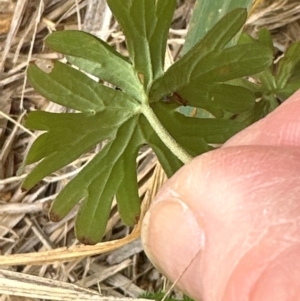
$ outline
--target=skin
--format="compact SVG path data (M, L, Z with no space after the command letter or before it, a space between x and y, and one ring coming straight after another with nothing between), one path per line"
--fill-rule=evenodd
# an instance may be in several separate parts
M162 188L145 217L142 230L142 239L147 254L157 268L173 281L179 280L178 286L195 300L215 301L300 301L300 295L300 116L300 90L283 104L268 116L231 138L222 148L202 155L194 159L177 172Z

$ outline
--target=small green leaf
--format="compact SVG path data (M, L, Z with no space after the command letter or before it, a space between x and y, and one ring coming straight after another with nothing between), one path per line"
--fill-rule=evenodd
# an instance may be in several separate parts
M242 44L249 44L254 43L252 44L257 44L257 40L256 40L249 34L245 32L242 32L238 39L237 44L241 45Z
M171 105L159 103L155 103L153 108L156 114L170 134L176 139L178 143L184 145L187 150L194 156L201 154L211 149L207 144L222 144L235 134L245 128L246 124L232 120L211 118L197 118L187 117L173 109L172 111L168 107ZM177 127L173 127L175 123Z
M237 33L246 21L246 11L243 9L236 9L221 19L206 35L203 39L194 45L192 49L185 54L181 59L171 66L167 72L167 74L175 71L181 70L185 72L192 68L203 58L208 54L213 51L222 50L226 45ZM166 93L162 93L165 95L171 92ZM155 96L150 96L155 99ZM152 89L155 89L155 85Z
M247 13L245 9L238 8L232 11L226 15L211 29L208 32L203 38L203 39L196 43L183 57L186 61L191 57L195 57L196 52L200 57L203 57L210 52L216 50L223 50L226 46L234 37L242 27L246 21Z
M136 169L135 156L141 144L145 142L137 127L138 117L134 117L120 126L117 132L116 140L110 142L101 152L97 154L79 174L64 188L56 199L51 208L50 217L56 220L61 220L83 197L84 199L76 220L76 235L81 242L88 244L95 244L101 239L104 233L110 210L111 201L121 185L123 186L129 183L123 179L127 176L127 170L134 170ZM133 211L137 216L133 218L136 223L138 216L138 212L139 208L135 205ZM125 187L130 191L136 188L136 184ZM136 203L139 199L131 200L131 203ZM125 188L121 188L122 192ZM132 212L129 212L131 217Z
M276 80L274 76L274 68L273 64L268 68L267 68L261 72L254 76L260 84L259 83L261 92L269 94L272 93L277 90L277 85ZM248 34L243 34L243 36L248 37L247 41L254 44L259 44L264 46L270 49L274 56L274 50L272 38L270 32L265 28L263 28L259 30L258 35L258 39L256 40L253 38Z
M71 30L69 31L55 32L48 36L45 41L47 46L56 51L67 55L68 61L88 73L96 76L101 79L121 88L126 93L138 99L143 90L136 73L130 63L110 46L103 41L87 33L80 31L75 31Z
M212 90L211 94L214 103L224 111L232 113L237 114L250 110L254 107L256 98L255 94L251 91L243 87L228 85L224 84L220 84L215 86Z
M24 188L29 189L31 188L46 176L70 163L97 144L106 139L111 139L115 137L117 128L134 114L129 111L106 110L91 116L80 113L72 113L60 114L44 112L31 112L25 125L30 129L45 130L47 126L47 132L38 137L33 144L26 159L26 164L31 164L43 159L29 174L26 178L23 184Z
M264 92L269 93L276 91L277 87L277 84L275 76L273 74L271 66L270 68L266 68L265 70L258 74L257 74L256 78L258 79L261 84L261 88Z
M246 112L239 114L236 118L237 121L241 121L242 122L246 125L248 126L257 121L265 117L271 111L270 108L270 102L263 98L258 102L256 102L254 108Z
M286 100L287 99L298 90L300 89L300 75L296 77L295 77L288 81L284 88L277 91L276 94L281 100L282 101Z
M270 31L266 28L261 28L258 33L258 42L261 44L266 46L270 48L270 50L274 51L274 49L272 37Z
M224 84L217 84L213 85L199 84L195 82L186 88L179 91L179 93L187 102L189 106L195 107L202 108L211 112L215 116L220 118L223 114L219 110L225 111L237 114L249 110L254 106L256 97L255 93L244 87Z
M125 158L123 165L123 170L126 171L122 181L122 185L120 185L118 190L116 194L118 210L123 222L128 226L132 226L137 223L139 218L140 212L140 199L138 193L138 188L136 166L136 161L137 153L133 153L130 151L123 155L130 158ZM124 164L128 162L127 166Z
M273 59L272 52L266 47L253 44L243 44L227 48L221 51L217 51L211 52L199 60L198 57L194 57L193 63L191 60L188 64L182 64L180 59L168 69L164 76L155 81L152 87L150 97L155 100L160 99L164 96L187 87L194 82L211 84L212 83L224 82L241 77L256 74L272 64Z
M283 58L279 61L278 66L276 77L276 81L278 86L278 89L283 89L287 83L290 78L293 77L294 72L299 72L300 64L300 42L296 42L291 45L286 52Z
M192 18L189 25L189 29L183 49L182 53L184 54L188 52L196 43L202 39L217 22L227 14L233 10L237 8L247 8L249 9L253 2L252 0L220 0L208 1L196 0L195 6L193 12Z
M125 98L130 99L130 97L124 93L115 90L96 82L81 72L69 66L58 61L56 61L52 70L51 73L46 73L33 64L29 66L27 75L30 83L38 92L49 100L64 106L92 115L105 109L105 106L114 106L119 107L125 105L119 102L124 102ZM132 97L132 102L136 101Z
M146 87L156 78L163 74L163 70L167 37L171 20L176 6L176 0L158 0L154 1L144 0L130 0L126 1L122 0L108 0L107 3L120 24L126 37L127 44L130 56L136 71L143 76L144 85Z

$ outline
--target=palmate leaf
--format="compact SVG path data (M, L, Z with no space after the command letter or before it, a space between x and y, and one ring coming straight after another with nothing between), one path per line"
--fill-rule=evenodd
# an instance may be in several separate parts
M94 114L78 113L70 113L60 114L44 112L34 112L29 114L26 124L28 128L46 131L34 143L28 155L26 163L30 164L42 160L29 175L26 179L23 186L29 189L44 177L71 162L100 142L108 139L108 143L61 192L53 204L50 214L51 219L55 221L61 220L78 202L83 201L76 222L76 233L79 240L85 243L92 244L98 242L103 235L109 214L112 198L116 196L119 211L123 221L130 225L134 224L138 219L140 207L137 191L136 172L136 156L139 149L143 144L149 144L154 150L167 174L171 176L182 164L163 143L143 115L136 108L140 105L129 96L124 96L122 92L111 89L109 93L117 93L122 101L103 101L103 110ZM225 120L200 120L196 122L176 112L177 105L155 103L153 109L162 121L166 129L193 155L197 155L211 149L206 143L221 143L242 128L241 124ZM57 69L62 67L57 63L51 73L43 73L44 80L38 88L41 94L56 102L62 92L58 89L53 89L57 84L52 73L57 74ZM29 81L36 83L42 72L33 65L29 67ZM78 86L69 86L69 93L76 99L78 91ZM61 76L69 77L73 70L68 67ZM84 80L87 85L91 80L87 76Z
M42 160L28 176L23 184L24 188L29 189L46 176L71 162L100 142L108 139L108 143L61 192L53 204L50 214L51 219L56 221L60 220L82 199L82 204L76 223L76 231L78 239L82 242L92 244L98 242L104 234L106 223L109 215L112 198L116 195L120 214L125 223L132 225L138 220L140 205L137 191L136 166L135 160L140 146L146 143L154 145L158 152L158 158L170 176L182 165L165 146L139 111L131 109L134 102L131 97L124 98L120 97L119 101L109 102L103 110L94 114L76 113L59 114L44 112L31 112L26 122L26 127L47 132L37 138L28 155L26 163L30 164ZM62 91L53 89L57 84L53 79L52 73L57 74L58 63L50 74L44 73L44 82L39 89L42 95L54 101L60 96ZM36 82L40 77L40 71L36 72L36 66L32 65L29 69L29 82ZM67 67L62 76L68 77L74 71ZM50 93L42 87L48 83ZM78 89L74 85L74 98ZM123 94L111 89L113 93ZM86 84L90 81L87 77Z
M27 128L39 130L47 131L35 141L26 159L26 164L31 164L40 160L44 159L32 172L26 179L24 183L24 187L29 189L45 176L68 164L90 149L98 143L106 139L114 137L116 129L126 120L134 114L134 102L133 98L126 94L98 84L82 73L62 63L56 62L51 73L45 73L32 63L28 70L28 78L31 84L43 95L54 102L65 105L74 109L80 110L84 113L70 114L53 114L45 112L34 112L29 115L26 124ZM130 99L126 103L125 99Z
M71 78L75 70L76 77L78 71L60 63L56 63L51 73L45 73L32 64L28 71L28 79L38 90L41 94L54 102L68 104L75 109L82 109L83 113L66 113L62 114L43 112L31 112L25 124L28 128L47 132L37 138L26 159L26 163L30 164L42 160L27 177L23 184L24 188L29 189L46 176L73 161L100 142L108 139L108 144L62 191L53 204L50 214L52 220L61 220L81 199L83 203L76 222L76 230L78 239L85 243L95 243L100 240L104 232L113 196L117 195L118 207L123 221L130 225L134 224L138 219L140 207L137 191L135 159L141 145L147 143L155 148L160 161L169 175L173 174L182 164L166 147L153 130L150 124L140 114L137 102L130 96L119 91L105 87L97 83L97 88L93 89L94 81L82 74L81 81L73 85L66 81L59 81L62 79ZM93 99L83 98L84 106L77 102L81 95L85 93L85 87ZM95 107L95 103L98 98L99 107ZM103 94L102 88L110 90Z
M205 101L210 109L215 106L218 110L236 113L252 110L253 95L245 88L227 84L223 82L261 69L269 64L270 56L268 51L260 45L241 45L223 49L240 29L246 17L244 10L239 10L219 22L206 37L164 74L163 70L164 54L168 28L175 6L175 0L131 0L127 1L109 0L109 5L124 30L126 36L132 64L104 42L88 34L76 31L57 32L47 38L46 43L49 47L66 55L68 62L78 67L79 71L68 64L56 62L50 73L45 73L32 64L28 69L28 80L41 95L54 102L75 110L74 112L60 114L45 112L34 112L29 114L26 124L30 129L44 131L33 144L26 160L27 164L39 162L25 180L24 187L29 189L45 177L65 166L96 146L100 141L106 144L62 190L51 207L50 216L52 220L58 221L65 217L74 206L81 202L75 226L78 239L84 243L93 244L98 242L104 234L113 198L116 197L117 205L122 219L127 225L132 225L138 220L140 209L137 183L136 158L139 150L145 143L151 147L168 176L172 175L190 158L212 149L211 145L220 144L245 127L245 123L226 119L203 119L187 117L178 112L180 104L165 102L164 96L178 90L183 91L187 86L196 87L197 83L204 84L208 87L206 91L209 97L214 97L214 103L205 98L191 97L191 102L200 108ZM105 86L106 82L119 87L121 91ZM100 80L94 80L80 70L96 76ZM232 100L222 102L223 92ZM246 96L244 102L239 103L240 96L244 92ZM176 148L184 155L178 155Z
M144 1L147 14L141 36L135 36L135 46L142 45L145 52L137 51L130 53L135 68L123 57L104 42L88 34L77 31L56 32L46 39L47 46L66 55L68 61L85 71L120 88L122 92L111 89L91 79L79 71L57 61L51 73L45 73L32 64L28 70L28 79L35 89L50 100L78 111L78 113L58 114L35 112L29 115L27 122L28 128L46 131L35 142L26 160L27 165L42 160L26 178L23 187L29 189L46 176L71 162L100 142L107 139L107 146L85 166L79 175L66 186L53 204L50 215L53 220L60 220L82 199L82 204L76 223L77 238L86 243L95 243L100 240L104 232L113 197L117 196L118 207L123 221L131 225L137 221L140 207L137 189L135 162L138 149L142 144L149 143L157 152L159 160L169 175L173 174L182 164L163 143L149 123L142 115L138 104L144 100L144 84L149 80L163 73L164 55L169 24L177 1L158 1L154 6L148 1ZM144 22L139 13L122 21L123 12L119 16L120 22L130 36L129 23L134 19L134 30L139 29L139 22ZM136 0L133 8L139 8L140 3ZM143 69L148 61L150 68ZM116 16L120 7L115 7Z

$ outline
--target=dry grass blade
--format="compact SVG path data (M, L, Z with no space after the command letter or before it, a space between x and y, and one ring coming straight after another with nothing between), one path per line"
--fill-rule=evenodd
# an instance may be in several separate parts
M135 300L144 301L149 301L149 299L122 298L112 297L106 297L92 290L85 289L79 286L72 284L40 277L28 275L21 273L13 272L4 270L0 270L0 294L36 298L40 298L44 300L76 301L86 300L101 301L137 301Z
M142 204L142 210L140 220L133 230L132 233L124 238L118 240L101 243L94 246L78 245L69 247L57 248L49 251L10 255L0 257L0 266L23 265L21 264L33 265L50 264L48 263L64 262L79 259L90 256L106 253L117 249L134 241L140 237L142 220L144 215L148 209L152 200L162 185L166 180L166 176L163 170L159 164L157 164L152 179L152 184L150 188L147 192Z
M253 10L252 13L247 21L247 30L255 34L260 28L265 27L269 29L273 33L273 37L274 45L280 51L284 52L289 45L293 42L300 40L300 4L298 0L258 0L257 3L256 9Z
M23 265L23 264L30 265L36 265L49 264L59 262L63 262L75 260L84 258L90 256L106 253L117 249L131 242L140 237L141 221L135 228L132 233L124 238L118 240L101 243L94 246L82 245L78 245L67 247L57 248L53 250L29 253L9 255L0 257L0 266Z

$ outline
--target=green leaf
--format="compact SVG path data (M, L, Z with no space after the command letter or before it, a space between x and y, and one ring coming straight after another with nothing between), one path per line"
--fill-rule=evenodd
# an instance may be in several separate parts
M252 4L253 0L221 0L207 1L197 0L194 9L193 13L192 18L189 25L189 29L183 49L182 53L184 54L188 52L198 41L200 41L219 20L228 13L237 8L249 8Z
M75 31L71 30L69 31L55 32L48 36L45 41L47 46L56 51L67 55L68 61L88 73L93 75L118 87L123 91L132 96L139 99L142 92L142 86L139 81L136 73L132 66L128 61L105 42L87 33L80 31Z
M103 236L108 218L113 197L120 188L118 187L123 186L121 191L128 190L131 196L135 193L135 198L130 200L125 209L123 203L128 201L128 196L124 195L122 199L121 205L123 213L129 212L130 217L134 214L132 222L126 215L127 222L134 223L138 220L139 210L139 199L134 191L137 185L125 185L129 182L124 180L127 176L127 170L136 170L135 158L141 144L145 142L137 126L138 117L134 117L123 124L117 131L116 139L105 146L103 150L95 156L81 172L64 188L56 199L51 208L50 215L51 219L60 220L83 198L83 201L76 220L76 234L79 240L86 244L96 244ZM130 211L130 204L134 204L133 211Z
M300 42L296 42L291 45L286 52L283 58L279 61L278 66L276 77L276 81L278 86L278 89L283 89L287 83L290 78L293 77L294 73L298 71L299 73L300 63Z
M270 31L266 28L261 28L258 33L258 42L270 48L270 50L274 51L274 49L272 37Z
M239 37L238 42L237 40L237 44L241 45L242 44L249 44L254 43L252 44L257 44L257 40L254 39L250 34L243 32Z
M221 51L215 51L211 52L202 58L195 57L186 62L181 63L181 59L171 66L167 71L164 76L155 81L151 90L150 97L155 100L163 98L163 97L181 89L186 88L194 82L203 83L212 83L225 82L240 77L252 75L261 71L270 66L273 60L272 52L266 47L253 44L243 44L227 48Z
M123 165L122 170L126 171L126 173L118 190L116 194L118 210L123 221L126 225L131 226L138 222L140 211L140 199L138 193L138 187L136 165L136 158L138 149L136 147L136 153L133 153L132 150L128 151L124 154ZM127 148L130 149L130 146Z
M88 34L75 31L59 32L49 36L46 42L49 47L66 55L69 62L85 72L98 77L97 81L69 65L56 62L51 73L45 73L33 65L28 68L29 81L43 96L54 102L75 110L68 113L31 112L25 124L28 128L44 132L35 141L27 156L26 164L38 163L25 180L24 187L30 189L46 176L69 164L101 142L105 145L62 190L52 205L50 214L51 220L58 221L65 217L72 208L78 204L79 209L75 226L77 238L83 243L94 244L102 239L110 213L112 201L115 197L122 220L128 225L136 223L140 213L140 201L138 193L136 159L139 149L147 143L153 150L168 176L172 175L186 162L195 156L212 149L211 145L223 143L234 134L243 129L248 121L255 118L253 101L258 92L238 77L259 72L272 61L272 52L268 47L253 43L227 48L228 44L241 28L246 18L245 10L237 10L224 18L211 30L209 34L163 75L163 67L168 29L176 3L176 0L107 0L124 30L133 65L104 42ZM190 102L201 108L207 107L209 112L213 111L222 118L194 118L185 116L179 112L179 105L176 101L176 91L185 92L192 91ZM272 95L267 101L264 95L261 113L271 109L275 99ZM123 91L117 91L104 85L103 81L117 86ZM198 100L196 85L201 87L200 95ZM226 82L234 79L238 81L236 85ZM149 88L154 84L149 99ZM233 115L237 120L230 120Z
M207 54L212 51L221 50L225 48L226 46L234 37L242 27L246 21L247 14L245 9L238 8L232 11L226 15L212 28L208 32L203 38L203 39L198 42L183 56L183 60L189 60L189 58L193 57L197 54L199 58L203 57Z
M298 90L300 89L300 75L296 77L294 77L290 80L288 82L283 89L278 90L276 93L277 96L283 101L287 99Z
M164 127L173 138L182 146L186 149L188 153L194 157L203 153L211 149L207 144L205 140L206 137L203 137L203 133L201 131L196 121L194 126L193 124L188 122L189 120L181 114L176 111L177 105L158 103L153 104L153 109L155 113L162 123ZM209 132L205 134L209 136Z
M24 188L29 189L45 177L70 163L102 141L107 140L107 146L90 161L82 170L62 191L54 203L50 215L53 220L60 220L82 199L82 206L75 225L78 237L83 243L95 243L99 241L104 233L110 210L112 198L116 196L121 217L126 224L133 225L138 219L140 207L140 201L138 195L136 171L136 158L138 150L142 144L148 143L157 152L157 156L169 175L173 174L182 164L170 151L159 138L147 120L141 114L138 103L125 93L111 89L95 82L80 72L66 65L56 63L51 73L45 73L33 65L29 68L30 81L35 84L40 93L55 102L83 111L83 113L67 113L61 114L37 111L29 114L26 124L28 128L45 132L38 137L32 146L26 159L26 164L30 164L40 161L26 178L23 184ZM75 84L65 79L75 77ZM83 98L82 91L86 92Z
M106 106L121 108L127 109L124 105L124 100L131 98L126 94L115 90L96 82L81 72L69 66L58 61L56 61L52 70L51 73L46 73L33 64L29 66L27 75L30 83L38 92L49 100L64 106L92 115L105 109ZM128 101L127 108L128 109L134 108ZM132 97L130 102L136 102Z
M243 87L221 84L214 87L211 92L212 99L216 106L227 112L238 114L249 110L254 107L256 98L255 94L251 91Z
M43 159L30 173L26 178L23 184L23 188L30 189L46 176L70 163L102 141L115 138L116 132L119 126L131 117L133 113L129 111L111 109L113 110L108 109L104 111L91 116L80 113L70 113L60 114L44 112L34 112L30 113L25 125L30 129L41 130L46 130L47 132L38 137L33 144L26 159L26 164L31 164Z
M229 112L234 114L238 114L249 110L253 108L255 103L256 98L255 94L251 91L243 87L223 84L221 84L214 87L211 92L213 102L224 111Z
M273 70L274 68L273 64L268 68L267 68L258 74L254 76L260 84L260 88L263 93L267 93L268 94L272 93L277 89L277 85ZM264 46L270 49L274 56L274 50L272 38L270 33L268 29L264 28L263 28L259 30L258 35L258 39L256 40L248 34L243 34L243 36L248 38L244 38L244 41L238 41L241 42L239 43L248 41L247 42L255 44L259 44Z
M79 110L83 110L83 113L71 114L56 114L44 112L34 112L30 113L25 125L31 129L48 131L37 138L31 148L26 159L26 164L31 164L43 159L38 166L35 167L25 180L23 186L27 189L29 189L46 176L70 163L89 150L98 143L106 139L110 139L114 137L116 129L124 122L134 114L134 100L125 93L111 89L95 82L80 72L62 63L56 62L52 72L48 74L42 71L35 65L29 66L28 75L29 80L41 94L54 102Z
M225 84L208 85L194 82L186 88L179 91L180 95L185 99L190 106L195 107L202 108L208 111L212 114L217 117L222 117L224 111L237 114L249 110L254 106L256 97L255 93L243 87Z
M260 83L261 83L261 89L266 93L271 93L277 90L277 84L276 79L272 71L272 69L271 67L266 69L257 75L256 78L258 78Z
M254 107L253 109L238 115L236 118L236 121L238 121L242 122L248 126L257 121L265 117L271 111L270 106L270 102L263 98L258 102L256 102Z
M196 64L195 60L199 62L203 58L208 54L214 51L221 50L225 47L228 42L233 38L243 25L246 20L246 11L243 9L237 9L222 18L207 34L202 40L195 44L193 48L184 55L181 59L171 66L167 72L167 74L183 68L183 71L186 71L186 69L190 69ZM155 99L153 95L151 96ZM152 90L156 88L154 87Z
M176 137L177 142L185 146L185 147L194 157L211 149L207 144L222 144L235 134L245 128L246 124L232 120L209 118L197 118L187 117L175 110L175 106L173 106L173 110L170 110L168 104L157 103L153 107L154 111L170 134L175 138ZM177 127L173 127L175 123Z
M121 26L125 35L129 53L135 69L142 77L145 87L148 87L152 80L162 75L164 68L164 63L166 44L169 28L176 4L176 0L158 0L154 1L144 0L130 0L126 1L122 0L107 0L108 4Z

